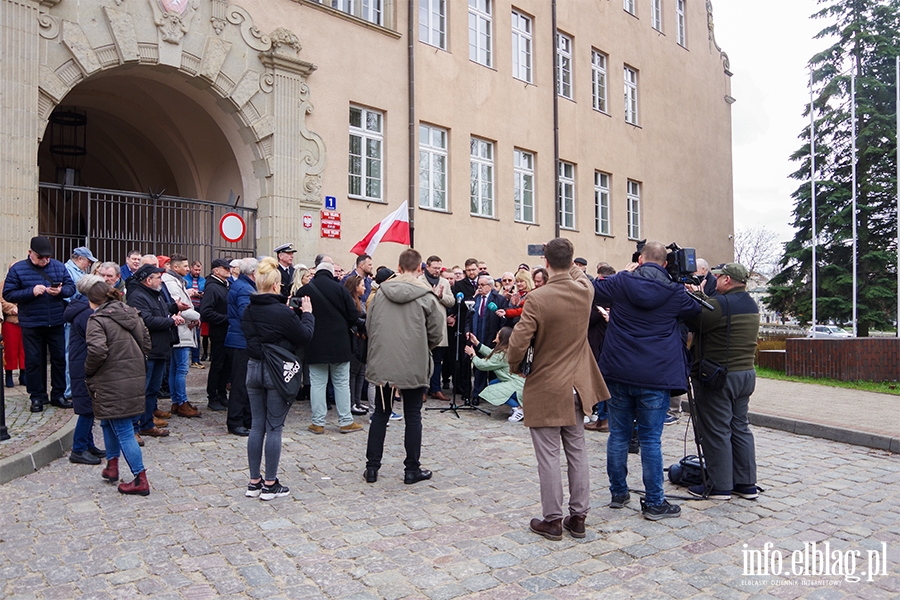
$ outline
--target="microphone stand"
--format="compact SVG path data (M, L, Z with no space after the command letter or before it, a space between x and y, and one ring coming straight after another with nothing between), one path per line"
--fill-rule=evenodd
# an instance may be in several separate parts
M453 381L453 385L451 391L450 405L446 407L426 407L425 410L438 410L443 414L444 412L451 411L460 419L459 410L477 410L489 415L488 412L473 405L469 399L465 399L463 405L458 405L456 400L457 396L456 389L457 389L461 371L460 350L460 341L461 335L464 335L464 327L461 333L461 327L463 327L461 310L464 303L467 305L467 309L471 310L474 305L474 300L466 301L458 300L457 305L455 343L456 358L455 363Z

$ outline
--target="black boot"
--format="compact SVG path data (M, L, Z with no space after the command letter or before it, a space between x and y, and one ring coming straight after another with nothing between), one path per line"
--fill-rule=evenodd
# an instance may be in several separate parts
M19 374L19 385L24 386L26 386L25 370L24 369L20 369Z
M11 388L15 386L13 378L13 374L12 370L6 370L5 372L6 376L5 380L5 384L7 388Z

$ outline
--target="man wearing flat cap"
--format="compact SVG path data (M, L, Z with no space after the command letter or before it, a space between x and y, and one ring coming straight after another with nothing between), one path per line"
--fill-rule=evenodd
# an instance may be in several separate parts
M275 252L282 278L282 294L285 295L290 291L293 279L295 269L293 265L294 255L297 251L291 243L287 243L276 247L274 251Z
M757 498L755 446L754 436L749 429L748 414L750 396L755 388L754 358L759 328L759 308L747 291L748 269L739 263L728 263L711 271L716 277L716 295L708 299L714 310L705 310L688 322L694 332L692 377L694 394L699 414L695 420L709 478L707 490L702 484L688 488L690 495L717 500L730 500L733 494L748 499ZM723 387L716 389L705 386L700 380L700 360L713 361L727 369ZM704 372L711 369L704 363Z
M31 412L41 412L44 405L48 403L59 408L72 408L72 403L65 400L64 395L66 384L65 372L66 362L64 320L65 300L76 293L75 285L64 264L52 258L54 251L49 238L42 236L32 237L27 258L14 264L10 269L5 281L2 294L6 301L17 304L26 362L26 385L31 401ZM51 391L48 399L45 360L49 350L51 374Z
M206 280L205 292L200 304L201 319L208 324L210 345L210 368L208 374L207 385L208 407L215 411L227 410L228 400L226 387L230 375L232 354L225 346L225 339L228 329L227 300L230 285L228 279L230 267L229 260L222 258L217 258L212 261L212 269Z
M97 260L88 247L82 246L74 249L70 259L64 264L73 282L77 284L80 279L90 272L92 266ZM72 399L71 381L69 369L68 353L70 332L70 323L65 323L64 327L65 335L66 359L66 388L64 396L68 401ZM76 290L76 294L72 297L79 297L80 295ZM68 298L65 302L69 302L72 298Z

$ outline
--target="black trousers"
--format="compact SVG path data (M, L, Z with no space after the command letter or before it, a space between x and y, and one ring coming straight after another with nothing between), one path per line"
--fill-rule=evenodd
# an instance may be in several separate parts
M66 386L66 358L64 325L56 326L22 327L22 341L24 350L26 367L26 388L31 399L44 401L48 400L47 385L46 358L49 350L51 373L51 390L49 399L56 401L63 399Z
M246 384L248 357L246 349L230 348L232 354L231 373L232 377L231 388L231 393L229 398L226 422L228 429L231 430L241 427L251 428L252 420Z
M420 467L422 431L421 411L426 387L416 389L400 390L403 403L403 413L405 426L404 441L406 456L404 463L405 471L417 471ZM376 389L375 409L369 429L366 453L366 468L380 469L382 461L387 426L391 411L391 389L388 385Z
M209 402L218 401L227 406L227 384L229 380L229 373L231 369L232 355L231 349L225 347L224 342L224 337L220 338L210 337L210 367L208 372L207 389L207 394Z
M456 357L456 368L454 372L454 392L458 394L465 399L472 399L472 368L471 359L464 353L465 343L464 338L459 345L459 352Z

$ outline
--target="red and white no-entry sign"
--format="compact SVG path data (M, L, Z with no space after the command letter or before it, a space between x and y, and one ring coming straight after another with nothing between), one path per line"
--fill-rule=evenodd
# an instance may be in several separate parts
M225 240L232 243L240 241L244 236L246 232L246 225L242 217L238 213L226 213L221 219L219 225L220 233Z

